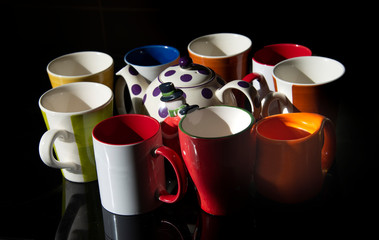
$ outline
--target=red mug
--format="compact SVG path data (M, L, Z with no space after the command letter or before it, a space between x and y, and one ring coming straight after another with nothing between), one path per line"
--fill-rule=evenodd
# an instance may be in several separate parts
M251 131L253 124L255 120L251 113L241 108L228 106L212 106L197 110L184 116L179 123L179 136L183 159L197 190L201 207L203 211L213 215L228 215L242 210L247 201L249 188L250 184L253 179L253 165L255 156L253 146L253 137Z

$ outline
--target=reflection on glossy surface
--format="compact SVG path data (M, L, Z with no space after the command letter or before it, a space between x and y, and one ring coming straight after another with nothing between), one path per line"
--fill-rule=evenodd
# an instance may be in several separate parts
M251 212L247 211L242 214L227 217L223 216L214 216L203 212L199 215L198 220L197 227L194 234L194 239L199 240L239 239L252 239L255 235L255 225L254 216Z
M101 206L97 181L83 184L84 183L76 183L63 179L63 194L62 203L64 212L56 233L55 239L103 239L103 231L101 219L101 213L97 209Z
M185 239L185 235L189 233L189 231L186 225L176 225L177 223L164 219L155 212L144 214L137 215L133 216L125 216L114 214L103 208L102 209L103 218L105 234L105 239L132 239L136 240L149 239Z

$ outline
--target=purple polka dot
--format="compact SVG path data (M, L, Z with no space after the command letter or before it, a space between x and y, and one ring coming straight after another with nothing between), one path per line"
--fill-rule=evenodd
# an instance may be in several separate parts
M143 105L145 103L147 96L147 94L144 94L143 99Z
M168 115L168 110L166 106L163 107L158 110L158 115L162 118L166 118Z
M140 85L136 84L134 84L131 88L133 94L135 95L139 95L141 93L142 89Z
M170 70L168 71L163 75L167 77L168 77L173 75L177 72L174 70Z
M240 87L246 88L250 87L250 84L247 82L243 81L239 81L238 84Z
M129 72L130 74L135 76L139 74L138 72L134 67L130 66L129 67Z
M153 90L153 96L156 97L161 93L160 88L159 90L159 86L157 87Z
M203 97L207 99L211 99L213 95L212 91L210 89L206 88L202 89L201 93Z
M189 74L184 74L180 77L181 81L186 82L188 82L192 80L192 76Z
M182 97L186 99L186 93L184 91L182 96L184 96Z

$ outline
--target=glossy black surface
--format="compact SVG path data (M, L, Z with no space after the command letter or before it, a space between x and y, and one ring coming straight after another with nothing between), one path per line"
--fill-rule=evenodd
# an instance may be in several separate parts
M377 234L378 217L378 157L379 115L376 85L377 73L375 46L376 42L371 34L375 31L374 18L376 14L369 13L371 7L365 4L335 5L320 2L288 8L292 3L254 2L254 9L247 7L243 1L232 1L216 9L204 7L201 2L178 6L177 2L163 4L159 1L142 0L130 1L91 0L81 1L30 1L18 0L2 7L2 47L1 94L2 112L1 117L2 157L0 161L0 239L104 239L120 234L138 235L152 239L258 239L266 236L306 238L328 238L356 237L360 239ZM253 40L252 53L268 44L289 42L301 44L310 48L317 55L333 58L344 64L346 68L341 90L335 93L341 100L340 109L337 125L337 155L335 163L328 175L322 193L316 198L302 204L286 205L275 203L256 195L251 195L251 203L241 215L226 217L215 217L204 213L199 209L194 189L181 201L173 205L163 205L154 212L142 216L126 217L106 215L101 206L96 182L79 185L64 181L59 170L49 168L43 164L38 155L38 145L40 137L46 131L38 105L38 98L51 87L46 71L47 63L60 55L76 51L95 50L106 52L114 58L116 71L124 67L123 57L126 52L136 47L151 44L166 44L178 48L183 56L188 42L199 36L217 32L236 32L247 36ZM179 21L182 28L174 26Z

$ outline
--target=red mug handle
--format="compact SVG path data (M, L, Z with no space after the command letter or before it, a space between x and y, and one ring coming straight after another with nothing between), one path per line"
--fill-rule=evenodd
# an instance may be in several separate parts
M242 80L250 83L254 80L257 79L259 82L262 78L262 75L258 73L250 73L246 75Z
M332 164L334 160L336 148L336 137L335 128L333 123L330 119L326 118L324 118L323 122L322 122L320 130L322 131L321 136L323 144L321 152L321 167L322 171L325 175L332 165Z
M259 94L264 94L260 97L262 98L270 92L270 90L268 86L267 82L265 78L262 74L258 73L250 73L246 75L242 80L248 82L253 85L252 81L257 80L258 82L260 87ZM260 100L262 100L261 98Z
M188 182L187 176L186 173L183 162L180 156L173 150L172 149L165 146L161 146L154 150L155 155L161 155L167 159L169 161L173 168L175 172L177 180L178 186L177 193L175 194L169 194L166 189L163 189L163 190L159 192L159 200L166 203L173 203L177 201L183 197L187 190Z

